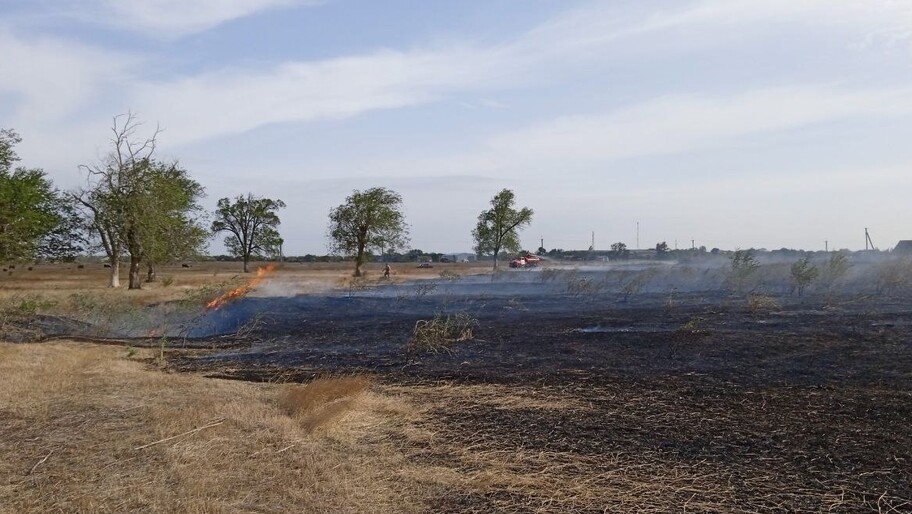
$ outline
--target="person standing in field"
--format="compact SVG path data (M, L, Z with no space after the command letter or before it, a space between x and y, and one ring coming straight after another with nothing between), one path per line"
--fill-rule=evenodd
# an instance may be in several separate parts
M384 268L383 278L389 278L390 276L391 268L389 264L387 263Z

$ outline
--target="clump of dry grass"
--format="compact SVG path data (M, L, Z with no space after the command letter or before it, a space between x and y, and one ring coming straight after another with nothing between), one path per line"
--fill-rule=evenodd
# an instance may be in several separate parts
M747 308L750 312L755 314L779 310L782 309L778 302L770 296L759 294L751 294L747 300Z
M443 351L448 351L453 343L470 340L474 338L473 330L478 321L467 313L462 312L450 315L444 315L438 312L433 319L416 321L412 337L407 346L407 350L410 355L420 351L425 351L436 353Z
M318 378L307 384L289 384L283 387L278 397L277 403L279 407L289 415L299 420L306 429L311 431L319 427L327 425L336 420L352 409L354 401L374 384L373 378L365 375L346 376Z
M705 325L706 320L702 317L693 317L681 325L676 329L676 333L687 336L700 336L708 334L709 332Z

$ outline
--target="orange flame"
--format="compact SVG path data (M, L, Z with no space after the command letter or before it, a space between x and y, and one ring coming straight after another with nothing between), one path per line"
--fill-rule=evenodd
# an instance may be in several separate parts
M267 274L271 273L275 268L275 264L268 264L267 266L258 268L256 276L246 284L225 293L206 304L206 309L217 309L230 300L247 294L263 280Z

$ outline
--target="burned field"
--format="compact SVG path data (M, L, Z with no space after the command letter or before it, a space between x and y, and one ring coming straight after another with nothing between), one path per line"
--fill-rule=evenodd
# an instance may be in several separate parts
M631 282L599 272L574 272L565 276L521 271L497 275L355 288L324 294L240 299L208 314L188 340L174 344L173 368L217 377L259 381L306 381L318 375L363 372L375 375L387 392L403 395L427 408L423 427L435 434L431 440L397 442L414 461L450 472L455 478L432 481L431 509L438 512L633 511L759 511L912 512L912 304L902 295L828 294L758 297L717 290L661 290L627 287ZM414 346L415 324L458 315L471 321L471 336L431 350Z

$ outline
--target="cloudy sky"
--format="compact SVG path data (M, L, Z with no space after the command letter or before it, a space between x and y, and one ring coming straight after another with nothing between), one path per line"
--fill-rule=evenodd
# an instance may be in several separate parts
M535 209L535 222L521 235L526 248L587 248L594 230L599 249L619 240L636 247L639 221L641 248L665 240L672 246L799 248L863 248L865 226L880 248L912 235L912 2L903 0L255 0L0 0L0 127L16 129L24 139L18 149L25 165L44 168L60 187L77 187L83 180L77 165L94 162L105 152L113 116L132 110L152 129L161 125L159 158L178 159L207 190L207 208L219 198L251 192L285 200L282 229L287 254L324 253L327 212L353 190L385 185L402 193L415 249L469 251L473 223L492 195L504 187L515 190L519 204Z

